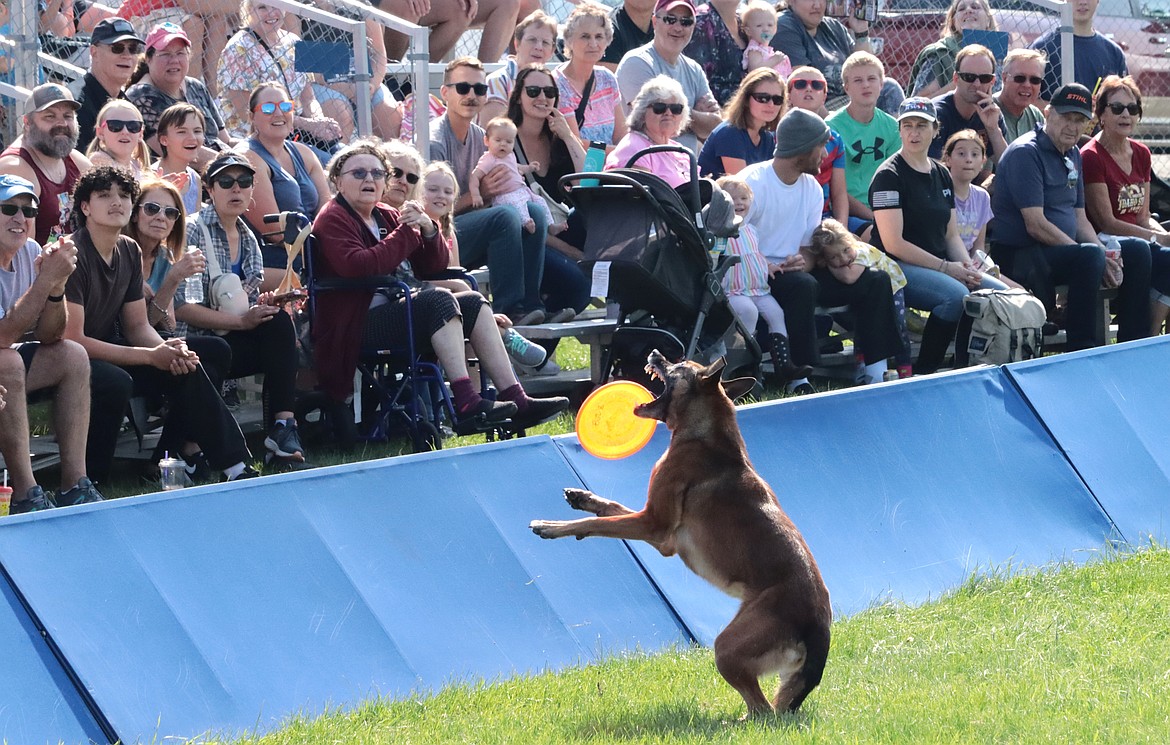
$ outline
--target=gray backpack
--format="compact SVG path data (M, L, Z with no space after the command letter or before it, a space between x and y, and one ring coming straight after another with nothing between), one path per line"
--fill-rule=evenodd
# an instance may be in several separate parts
M971 332L967 348L970 364L1000 364L1040 357L1043 345L1043 326L1046 320L1046 312L1042 303L1027 291L1018 289L996 290L986 289L971 293L964 300L964 311L971 320Z

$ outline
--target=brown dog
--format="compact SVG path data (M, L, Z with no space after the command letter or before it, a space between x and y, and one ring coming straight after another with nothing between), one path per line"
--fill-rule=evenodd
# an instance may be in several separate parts
M732 399L749 391L754 382L750 377L721 383L722 359L705 368L691 361L671 364L656 350L648 358L647 372L666 384L661 397L635 408L635 415L664 421L673 434L669 447L653 468L645 508L638 512L584 490L565 488L565 497L571 506L597 516L569 521L532 521L530 527L541 538L600 536L649 542L666 557L677 553L691 570L742 602L735 617L714 641L717 670L744 698L750 715L797 709L821 679L830 646L831 609L828 592L808 546L767 485L753 469L737 425ZM779 688L771 704L764 696L757 678L775 671L781 675Z

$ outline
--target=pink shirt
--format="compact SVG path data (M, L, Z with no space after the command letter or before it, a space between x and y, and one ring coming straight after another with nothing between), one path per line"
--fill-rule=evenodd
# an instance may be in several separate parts
M635 167L649 171L663 179L674 189L690 181L690 169L689 160L680 153L666 152L659 152L641 158L635 163ZM634 154L655 144L643 134L631 130L607 156L603 170L612 170L625 167L627 162ZM676 140L670 140L671 145L681 145Z

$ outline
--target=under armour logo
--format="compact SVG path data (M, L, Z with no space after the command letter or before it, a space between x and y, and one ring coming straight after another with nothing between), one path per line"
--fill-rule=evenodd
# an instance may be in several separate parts
M885 141L881 138L875 138L873 146L866 148L862 147L862 142L859 140L851 144L854 154L851 159L854 164L861 164L863 156L868 154L872 154L875 161L880 161L886 158L883 148Z

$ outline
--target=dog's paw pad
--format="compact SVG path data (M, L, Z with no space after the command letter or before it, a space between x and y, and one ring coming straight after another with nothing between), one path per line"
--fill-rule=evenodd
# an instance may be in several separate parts
M590 491L574 488L564 488L564 497L567 503L576 510L584 509L584 505L589 504L594 496Z

